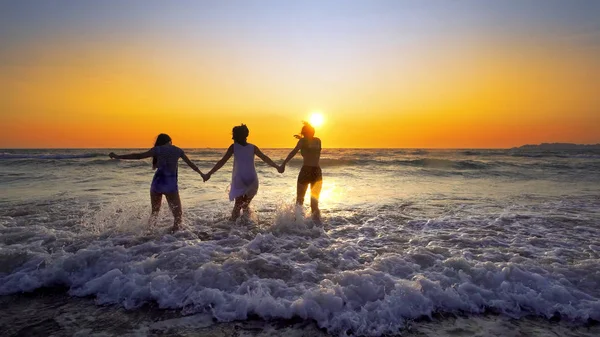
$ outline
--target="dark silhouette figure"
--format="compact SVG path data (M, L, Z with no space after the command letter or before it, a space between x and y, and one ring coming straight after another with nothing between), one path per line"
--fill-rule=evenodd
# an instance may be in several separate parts
M153 157L153 167L156 171L153 178L150 191L151 204L152 208L149 224L154 225L160 210L163 195L165 196L174 217L174 223L172 231L176 231L180 229L182 220L182 208L178 188L178 162L179 158L183 159L194 171L205 177L195 164L191 162L182 149L173 145L170 137L166 134L160 134L157 138L154 147L147 151L142 153L135 153L123 155L118 155L112 152L108 155L114 159L141 159Z
M305 195L309 184L311 187L311 213L314 220L320 221L319 198L322 186L322 172L319 163L321 151L321 139L314 137L315 129L309 123L305 122L300 134L294 136L299 139L295 148L289 154L281 166L280 173L283 173L286 164L300 151L303 158L303 165L299 173L297 183L297 195L296 204L303 205Z

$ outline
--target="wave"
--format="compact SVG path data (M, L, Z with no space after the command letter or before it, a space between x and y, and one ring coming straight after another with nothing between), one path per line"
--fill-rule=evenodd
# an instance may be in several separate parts
M529 173L534 173L541 170L550 175L563 172L567 170L576 170L580 173L591 172L600 168L600 157L593 154L573 154L569 158L545 159L537 157L537 154L516 154L512 157L498 151L473 150L450 152L417 155L406 152L402 154L392 154L397 150L377 150L370 152L360 152L342 151L338 156L327 154L322 157L320 163L324 169L353 167L389 170L405 169L409 168L420 169L416 174L425 174L438 176L461 175L486 175L520 177L530 177ZM48 165L52 167L65 167L108 166L115 165L116 161L109 159L106 153L90 152L92 153L0 153L0 163L5 166L22 167L42 165ZM215 151L204 151L190 154L190 159L201 167L211 167L221 156L214 156ZM128 161L126 166L136 167L148 166L148 160ZM299 167L303 164L301 158L296 158L288 164L294 167ZM263 167L263 163L257 160L257 168ZM520 156L529 159L515 159Z
M549 157L564 158L568 158L569 156L568 154L562 153L535 153L531 152L533 153L510 153L510 156L514 157L535 158L545 158Z
M44 287L67 286L71 296L94 296L98 304L118 304L128 309L136 309L149 302L157 303L160 308L181 310L184 314L209 313L218 321L245 320L254 315L265 319L298 317L313 320L331 333L342 334L349 331L358 335L375 336L398 333L412 320L440 313L482 313L489 310L515 317L533 314L548 318L556 316L577 321L600 320L600 300L573 287L571 281L554 280L549 271L515 263L480 263L461 258L445 258L426 249L417 249L406 254L385 254L376 258L370 266L360 265L357 248L343 245L333 250L298 244L305 238L285 235L279 237L271 233L263 233L239 247L240 256L213 261L215 255L227 256L231 248L226 245L240 241L239 237L208 241L182 240L167 237L131 245L117 244L98 242L70 253L64 251L51 255L32 251L2 250L0 257L4 272L0 277L0 295L32 291ZM563 272L576 276L594 269L594 263L574 266ZM287 245L287 251L279 249Z
M11 153L0 153L0 159L30 159L51 160L74 159L82 159L102 157L108 157L108 153L95 153L73 154L33 154Z
M486 169L491 165L486 163L477 161L463 160L435 159L437 158L425 158L423 159L406 160L394 161L395 164L414 166L428 168L442 168L465 169Z
M372 159L342 158L322 158L319 163L323 167L354 166L366 166L371 165L375 166L384 165L407 166L415 167L447 169L472 170L479 170L488 168L494 164L470 160L458 160L431 158L411 159L376 160ZM300 160L296 160L289 163L294 166L301 166L302 162Z
M460 151L459 153L466 156L479 156L483 157L498 156L506 156L507 154L507 150L463 150L465 151Z
M381 167L397 169L402 167L427 169L434 173L459 174L466 171L475 172L483 172L491 174L496 174L524 173L533 169L549 170L546 173L551 173L557 170L597 170L600 166L600 162L580 160L581 161L538 162L490 161L466 160L431 158L408 159L362 158L321 158L320 163L324 169L331 168L358 167L366 168L371 167L376 168ZM54 166L72 166L76 167L97 166L112 166L120 161L110 160L105 154L87 154L89 155L20 157L14 160L8 160L3 164L8 166L37 165L44 163ZM214 165L216 159L198 158L191 157L193 162L202 167L208 167ZM125 161L128 167L149 166L148 159L138 161ZM302 160L296 159L287 164L293 167L302 167ZM257 162L257 168L263 166L263 162Z
M477 314L489 311L514 317L531 315L582 322L600 321L600 276L597 272L597 245L593 240L599 232L593 218L580 221L580 213L564 218L563 210L576 209L597 210L598 200L582 197L553 205L544 202L537 211L529 206L488 214L478 206L468 210L466 217L455 214L432 219L416 216L409 220L396 221L397 203L388 204L389 211L369 209L339 213L325 219L326 231L296 213L292 205L270 214L256 227L235 225L213 220L212 216L193 218L182 232L171 235L159 228L143 235L147 205L115 200L114 204L85 212L77 208L71 211L85 213L76 220L61 207L52 218L37 206L0 215L0 295L29 292L46 287L65 286L70 296L93 296L98 304L116 304L131 310L152 302L161 308L178 310L184 314L205 313L222 322L260 317L266 320L299 318L313 321L331 334L377 336L399 334L413 320L438 314ZM547 210L554 210L561 218L546 217ZM69 227L56 225L65 218Z

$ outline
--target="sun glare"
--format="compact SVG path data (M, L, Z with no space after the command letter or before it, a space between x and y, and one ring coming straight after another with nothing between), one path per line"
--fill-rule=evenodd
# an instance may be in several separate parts
M314 127L319 127L323 125L324 123L324 118L323 114L319 112L315 112L310 116L309 123Z
M337 182L329 180L327 183L323 185L323 189L321 190L319 200L323 202L323 204L327 204L332 205L340 202L346 199L342 197L342 191L337 186Z

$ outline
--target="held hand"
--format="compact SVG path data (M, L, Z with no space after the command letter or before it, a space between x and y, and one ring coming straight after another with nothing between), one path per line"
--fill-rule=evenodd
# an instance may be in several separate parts
M109 152L109 157L112 159L119 159L119 156L117 155L113 152L111 152L110 154Z
M209 180L211 175L210 174L206 174L200 173L203 179L203 182L205 182Z
M280 166L278 166L277 171L282 174L283 172L284 174L285 169L285 165L283 164Z

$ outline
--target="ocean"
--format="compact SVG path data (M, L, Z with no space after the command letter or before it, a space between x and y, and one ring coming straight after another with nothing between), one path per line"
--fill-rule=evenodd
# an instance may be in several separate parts
M165 201L156 227L147 226L150 211L149 188L153 173L150 160L129 161L108 159L108 152L122 154L137 150L54 149L50 150L0 150L0 331L7 336L379 336L476 336L489 335L520 336L600 336L600 151L362 149L324 149L321 161L324 179L321 197L322 227L311 221L307 203L303 209L294 207L296 179L301 163L299 154L282 175L256 158L260 189L251 206L255 214L232 223L226 220L233 208L226 192L231 178L232 159L206 183L180 160L179 185L184 214L184 229L172 235L168 231L174 221ZM187 149L188 157L206 173L223 154L225 149ZM289 150L263 148L263 152L280 164Z

